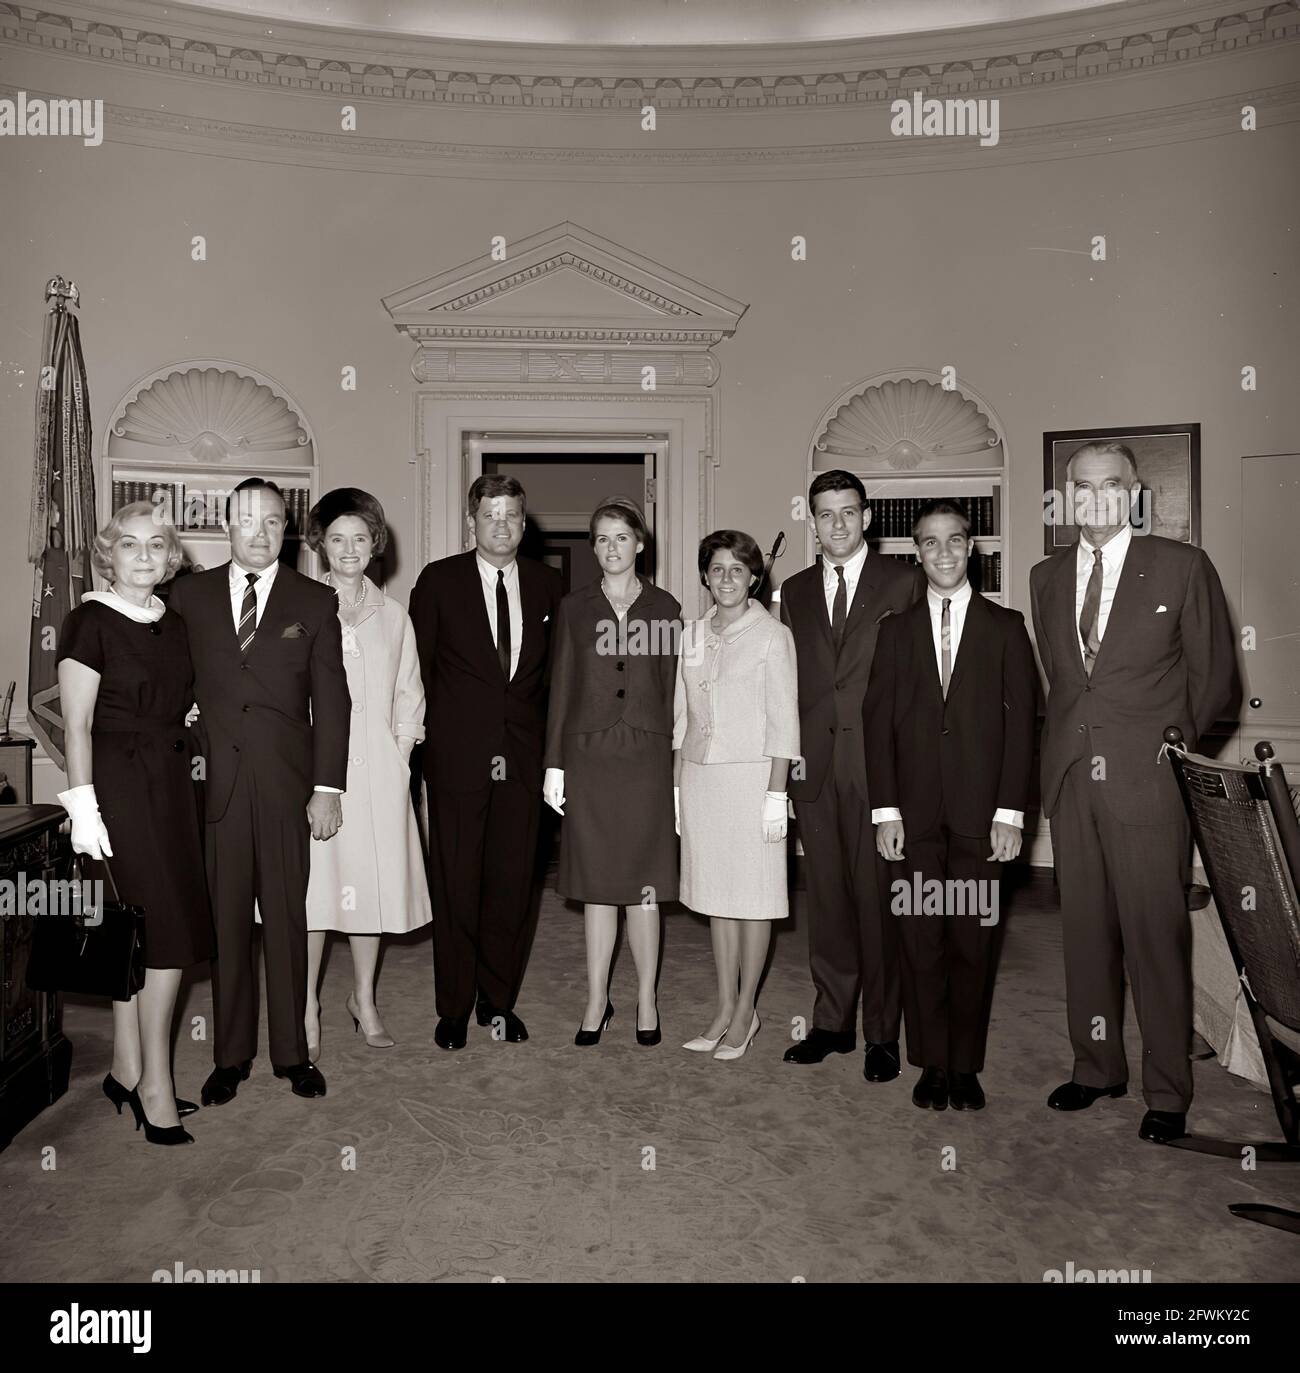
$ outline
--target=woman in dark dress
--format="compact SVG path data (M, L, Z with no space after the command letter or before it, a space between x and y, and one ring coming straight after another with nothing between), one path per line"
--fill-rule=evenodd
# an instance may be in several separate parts
M673 700L682 611L674 596L636 575L635 560L649 539L642 511L630 500L612 497L590 516L590 541L603 577L567 595L560 605L554 642L545 757L544 800L564 818L558 886L561 896L584 902L589 996L575 1044L596 1044L614 1012L607 993L620 905L626 908L629 941L638 976L637 1043L653 1046L661 1041L655 994L659 946L659 902L677 898L678 872L672 777Z
M192 1143L178 1116L198 1108L175 1097L171 1067L171 1027L183 968L212 958L213 938L204 866L198 793L194 782L194 747L184 719L192 702L192 666L184 622L152 593L159 582L172 574L182 559L179 538L147 501L122 508L97 535L91 558L110 591L88 593L63 621L58 652L60 694L64 717L69 789L58 796L72 818L72 849L100 863L110 859L111 884L102 870L86 874L105 880L105 894L144 908L144 985L130 1002L114 1002L114 1061L102 1089L119 1111L127 1103L152 1144Z

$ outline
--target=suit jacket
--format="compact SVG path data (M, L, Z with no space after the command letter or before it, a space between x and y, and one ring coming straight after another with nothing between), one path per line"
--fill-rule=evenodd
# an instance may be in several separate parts
M597 579L561 599L556 620L546 733L545 767L564 769L565 736L604 730L622 719L636 729L664 736L665 748L673 733L673 701L676 665L682 626L680 605L670 593L642 579L640 595L627 612L622 628Z
M282 564L276 572L247 660L242 662L232 613L228 562L219 567L183 577L170 589L168 605L185 619L195 671L195 697L201 712L195 727L206 757L205 816L210 823L223 818L239 769L252 769L260 793L305 809L315 785L346 789L351 703L341 653L341 637L336 592Z
M866 557L846 619L843 640L837 657L825 600L821 557L810 567L786 579L781 586L781 619L793 632L797 655L801 738L804 751L802 778L793 767L787 791L795 801L816 801L831 770L833 755L844 750L857 793L866 801L868 784L862 733L862 710L880 623L887 616L904 610L924 592L924 580L918 569L871 551Z
M987 836L996 809L1026 810L1030 793L1038 687L1037 671L1023 616L974 593L969 601L946 700L942 694L928 603L924 598L903 613L887 617L881 625L862 713L872 808L899 808L907 835L917 836L936 826L941 817L958 834L974 838Z
M1238 685L1234 633L1217 571L1203 550L1158 536L1132 537L1091 678L1084 671L1076 618L1076 546L1063 549L1033 567L1030 581L1035 634L1049 686L1046 719L1040 743L1043 814L1055 815L1064 775L1078 759L1105 764L1103 795L1114 816L1133 825L1170 824L1185 812L1171 767L1159 757L1165 727L1179 725L1190 749L1223 713L1236 710Z
M497 760L505 758L505 776L519 780L529 789L540 792L547 691L549 682L551 637L562 597L562 580L555 570L528 558L517 559L523 627L519 661L513 677L507 682L499 664L474 550L426 564L411 595L410 607L427 699L423 769L428 786L450 791L469 791L488 786L501 773Z
M758 603L750 600L744 615L718 633L711 613L685 625L675 687L673 745L685 761L702 765L755 762L799 756L800 734L794 641L791 632Z

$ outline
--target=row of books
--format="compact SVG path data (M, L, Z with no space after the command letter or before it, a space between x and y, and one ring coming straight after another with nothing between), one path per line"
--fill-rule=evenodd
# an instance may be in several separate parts
M872 521L871 530L873 536L881 538L912 537L915 520L921 508L931 497L871 498ZM993 536L999 534L999 501L991 495L944 497L940 491L938 497L950 500L965 512L971 521L971 533L978 536Z
M163 518L182 531L195 531L221 528L229 488L189 488L184 480L168 482L115 479L112 483L112 508L114 513L127 505L142 501L150 503L162 511ZM311 503L310 490L305 486L283 486L288 527L296 534L305 531Z
M987 553L973 553L968 564L968 577L973 587L980 592L1001 593L1001 551ZM917 556L913 553L891 552L884 555L904 563L915 564Z

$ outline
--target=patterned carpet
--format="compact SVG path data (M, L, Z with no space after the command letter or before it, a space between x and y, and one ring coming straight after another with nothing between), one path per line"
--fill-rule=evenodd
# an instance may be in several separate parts
M111 1014L98 1004L71 1004L65 1026L75 1046L72 1089L0 1154L0 1279L146 1281L156 1269L260 1270L260 1281L1040 1281L1049 1268L1149 1268L1152 1281L1274 1279L1296 1262L1295 1238L1230 1218L1229 1202L1297 1203L1294 1170L1182 1154L1137 1140L1141 1097L1105 1102L1073 1117L1045 1110L1045 1093L1069 1074L1058 920L1031 891L1012 901L994 1011L982 1114L920 1112L909 1103L914 1071L885 1086L863 1082L860 1052L807 1069L781 1063L794 1018L811 1013L803 900L778 940L759 1004L764 1027L744 1060L722 1064L678 1049L710 1019L713 975L706 922L683 912L668 917L660 1002L665 1042L653 1050L634 1044L635 982L627 948L618 957L612 994L617 1016L599 1048L572 1047L585 993L581 916L548 890L520 1009L533 1037L526 1045L499 1044L473 1025L467 1049L447 1055L433 1045L431 952L427 934L389 944L380 974L380 1007L398 1048L367 1049L342 1007L352 977L346 942L333 945L323 995L325 1100L303 1102L272 1076L264 1053L233 1103L192 1116L193 1147L150 1148L98 1091L110 1058ZM1197 1062L1193 1128L1244 1138L1278 1138L1269 1099L1211 1062ZM191 1039L191 1018L211 1015L207 980L187 988L176 1057L179 1094L196 1099L211 1062L208 1044ZM1141 1062L1130 1010L1129 1058Z

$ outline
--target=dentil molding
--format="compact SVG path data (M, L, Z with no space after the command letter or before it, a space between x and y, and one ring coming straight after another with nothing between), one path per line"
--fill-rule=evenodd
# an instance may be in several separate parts
M1076 14L912 36L748 48L608 48L589 50L383 36L280 22L271 27L254 16L218 15L139 0L42 10L0 1L0 43L41 48L87 60L276 90L380 100L598 112L642 107L715 111L871 105L919 90L935 95L1000 92L1191 62L1300 36L1298 0L1237 6L1211 0L1144 0Z

